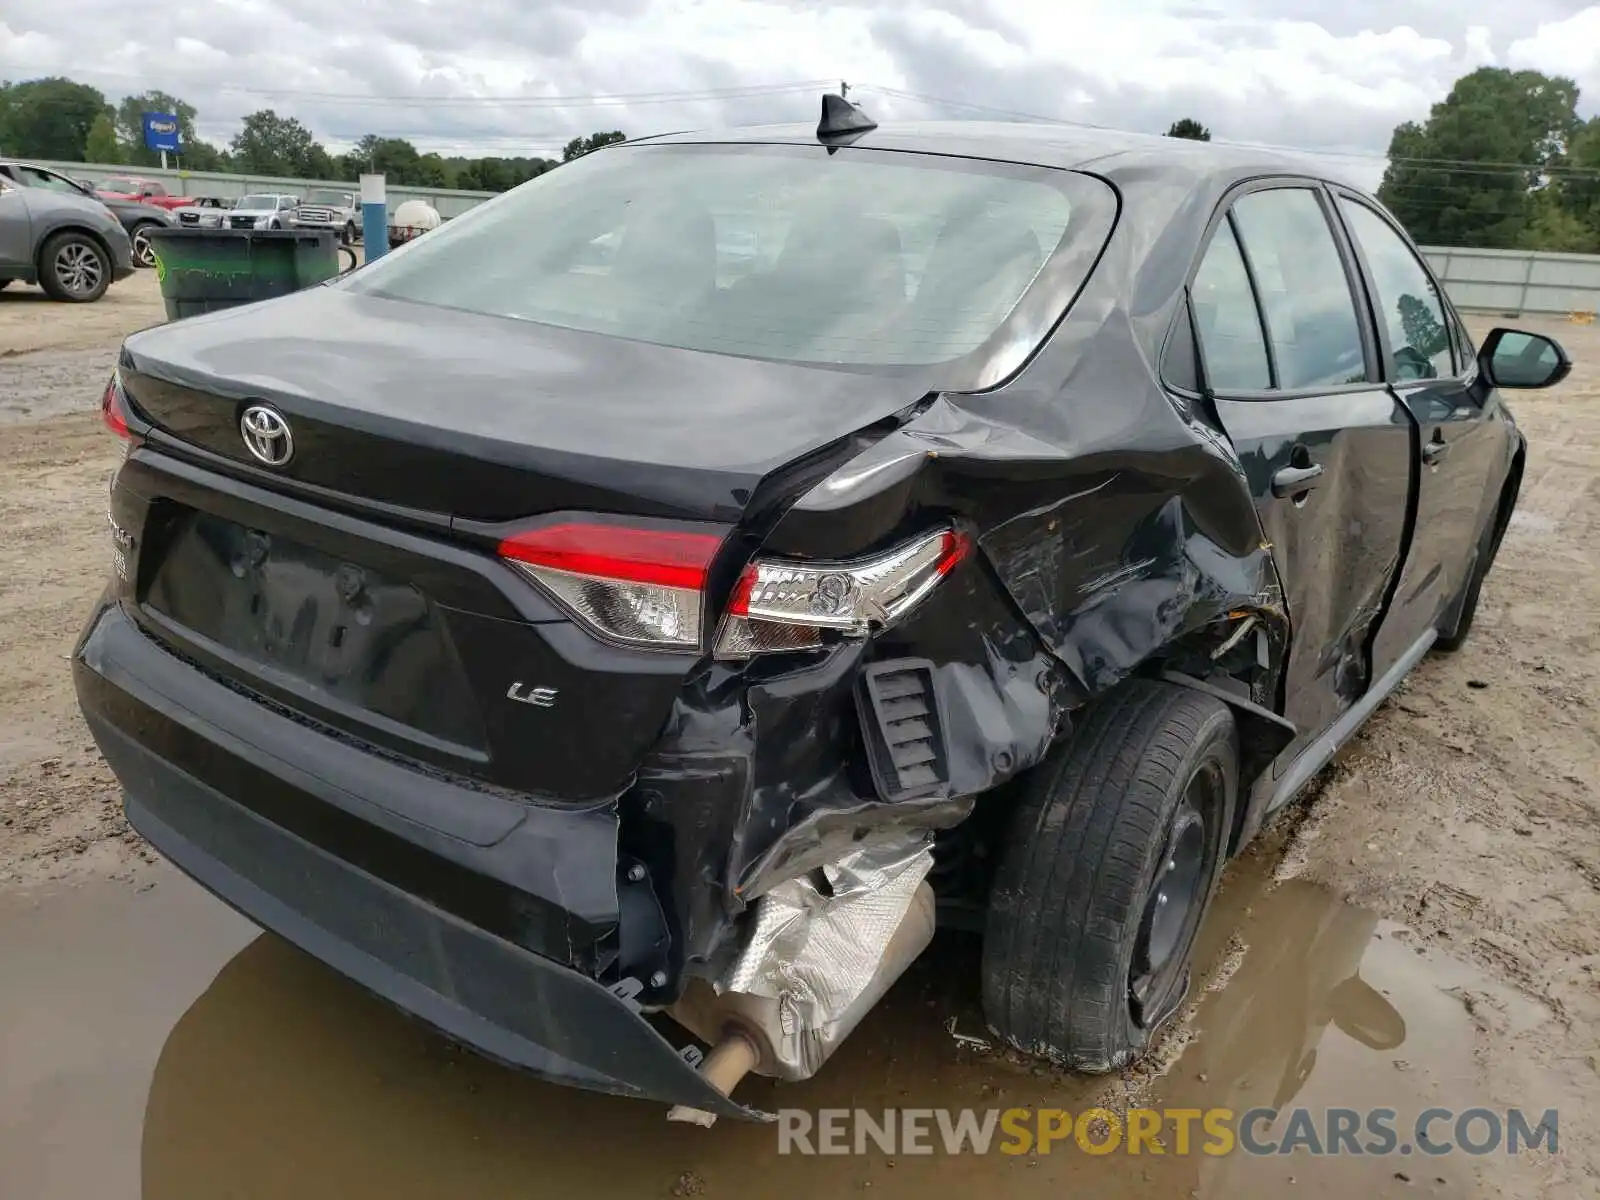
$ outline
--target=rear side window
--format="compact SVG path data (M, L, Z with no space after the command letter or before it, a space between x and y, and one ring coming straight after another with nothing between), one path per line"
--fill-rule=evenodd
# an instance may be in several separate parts
M1277 387L1285 391L1364 382L1367 376L1365 355L1351 286L1331 228L1315 192L1304 188L1279 188L1248 193L1233 205L1233 215L1253 272L1277 369Z
M82 191L63 178L52 173L24 166L16 168L22 180L30 186L35 186L64 194L82 196Z
M1248 275L1230 221L1224 220L1217 228L1192 286L1193 313L1204 359L1207 385L1215 392L1265 390L1271 387L1270 369L1260 318Z
M954 371L945 386L984 386L1013 371L1046 335L1090 270L1115 218L1115 195L1099 180L1067 171L870 150L745 144L622 147L583 157L484 205L350 278L350 290L700 350L788 361L874 369L949 364L983 350L971 380Z
M1403 239L1384 219L1367 206L1341 198L1341 209L1353 237L1363 251L1377 294L1374 301L1389 336L1389 378L1398 381L1450 377L1454 371L1449 324L1431 279Z

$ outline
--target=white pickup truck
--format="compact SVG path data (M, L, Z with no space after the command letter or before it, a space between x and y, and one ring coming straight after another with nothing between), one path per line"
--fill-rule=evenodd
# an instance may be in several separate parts
M352 244L360 240L362 215L358 196L354 193L333 189L311 189L301 204L289 214L288 228L330 229L336 232L343 244Z

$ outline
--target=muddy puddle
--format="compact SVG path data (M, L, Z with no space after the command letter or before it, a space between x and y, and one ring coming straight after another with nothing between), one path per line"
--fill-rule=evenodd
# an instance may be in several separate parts
M709 1131L669 1125L660 1107L545 1086L449 1046L232 913L166 868L152 868L131 882L106 881L0 899L0 1026L5 1065L0 1087L0 1193L6 1200L215 1197L784 1197L1006 1197L1466 1195L1474 1190L1474 1162L1463 1157L1177 1157L1170 1133L1163 1153L1087 1155L1068 1138L1046 1154L990 1154L933 1154L779 1155L775 1128L723 1123ZM979 1035L974 940L941 939L811 1084L784 1087L748 1080L739 1095L761 1107L998 1109L1171 1107L1396 1108L1404 1121L1434 1103L1462 1109L1485 1101L1474 1063L1473 1004L1491 1004L1516 1028L1548 1019L1542 1009L1430 950L1412 935L1303 882L1272 885L1252 858L1231 872L1206 934L1211 987L1197 980L1195 1008L1165 1046L1166 1073L1129 1081L1067 1078L957 1043L948 1031ZM1262 1140L1283 1134L1262 1124Z

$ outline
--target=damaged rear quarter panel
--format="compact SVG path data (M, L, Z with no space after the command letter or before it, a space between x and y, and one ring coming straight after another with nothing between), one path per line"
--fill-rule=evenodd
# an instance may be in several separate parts
M975 536L977 550L901 625L861 642L736 666L710 665L687 685L633 796L636 851L669 874L675 966L727 960L736 916L765 889L818 866L879 831L952 827L970 814L976 796L1039 763L1070 722L1070 710L1102 693L1183 639L1244 609L1258 615L1275 648L1288 639L1280 586L1237 457L1220 433L1167 397L1154 365L1188 265L1166 260L1131 277L1150 249L1131 236L1114 238L1089 285L1034 361L1001 388L978 394L936 393L903 425L866 447L795 502L765 538L763 554L837 559L868 552L952 520ZM879 799L866 768L855 695L865 666L901 656L931 661L949 749L949 785L938 795L893 803ZM1276 663L1255 698L1275 706Z

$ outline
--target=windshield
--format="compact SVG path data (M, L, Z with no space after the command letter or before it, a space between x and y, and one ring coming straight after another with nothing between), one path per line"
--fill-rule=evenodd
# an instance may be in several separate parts
M344 206L349 200L348 194L330 190L312 190L308 195L305 203L319 205Z
M837 366L884 367L948 363L988 345L999 355L980 375L1010 374L1046 334L1086 275L1109 231L1115 205L1109 187L1086 176L1043 168L876 151L748 144L631 147L588 155L486 204L349 279L351 290L699 350ZM1015 310L1024 319L1002 331Z
M96 186L96 190L114 193L136 194L140 193L140 182L136 179L125 177L112 177L102 181Z
M273 194L244 195L235 204L235 209L274 209L277 204L278 197Z

